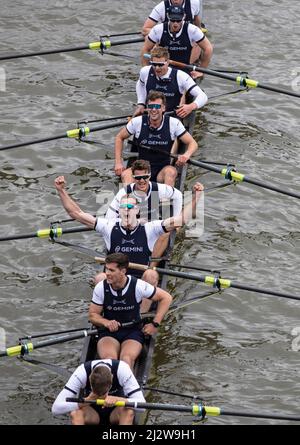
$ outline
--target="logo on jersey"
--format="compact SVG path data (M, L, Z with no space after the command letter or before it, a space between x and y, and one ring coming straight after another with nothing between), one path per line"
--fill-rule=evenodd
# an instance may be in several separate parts
M161 140L161 134L156 134L150 133L149 136L150 140L152 138L157 138L155 139Z
M181 44L180 40L177 41L172 39L172 44L179 45Z
M117 253L121 252L124 253L143 253L144 250L143 247L139 247L135 246L131 247L132 246L116 246L114 251Z
M113 300L113 305L122 304L126 305L124 304L126 304L126 299L122 299L124 300Z
M126 243L135 245L134 239L128 240L127 240L123 238L122 239L121 243L122 245Z
M107 305L107 310L112 311L129 311L134 309L134 305L128 306L124 306L122 307L118 306L114 307L110 305L108 307Z
M167 91L167 87L168 89L167 85L163 85L157 84L156 83L155 90L160 90L158 91L164 90L162 91Z

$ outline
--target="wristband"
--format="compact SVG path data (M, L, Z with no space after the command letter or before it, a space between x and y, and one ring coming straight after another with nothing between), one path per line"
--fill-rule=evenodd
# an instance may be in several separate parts
M154 322L156 321L151 321L151 325L152 323L154 327L157 328L160 326L160 323Z

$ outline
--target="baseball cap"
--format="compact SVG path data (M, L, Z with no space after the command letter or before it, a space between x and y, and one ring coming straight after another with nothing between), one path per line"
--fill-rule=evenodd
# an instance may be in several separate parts
M180 6L171 6L168 12L168 18L171 19L178 20L182 20L184 15L184 9Z

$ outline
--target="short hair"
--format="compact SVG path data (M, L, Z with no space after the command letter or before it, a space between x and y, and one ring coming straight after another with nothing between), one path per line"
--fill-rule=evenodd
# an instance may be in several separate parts
M156 57L157 58L164 58L168 60L170 58L170 54L169 53L168 48L159 46L157 46L153 48L150 53L152 58Z
M145 170L149 172L149 174L151 170L151 166L149 161L141 159L137 159L139 160L134 161L132 165L131 166L132 173L133 173L137 170Z
M119 269L124 269L128 270L129 260L128 256L122 253L113 253L108 255L107 255L105 259L105 264L114 263L116 263Z
M95 368L94 369L90 375L90 383L92 391L99 396L102 396L108 393L112 385L113 377L111 372L108 366L104 365L100 365Z
M154 90L150 90L147 97L147 104L150 100L151 101L158 99L161 99L164 106L165 104L166 106L166 96L162 92Z

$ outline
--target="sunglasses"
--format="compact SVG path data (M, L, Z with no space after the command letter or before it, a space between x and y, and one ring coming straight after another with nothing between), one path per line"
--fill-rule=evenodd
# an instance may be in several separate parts
M150 178L151 174L147 174L145 175L133 175L133 178L137 180L143 180L141 179L145 180Z
M148 103L147 108L151 110L152 109L161 109L162 105L160 104L149 104Z
M122 203L124 204L120 204L119 208L122 209L132 209L136 206L134 204L126 203Z
M182 22L183 18L181 19L169 19L170 22L174 23L178 23Z
M167 61L163 62L156 62L150 61L149 64L154 67L162 67L167 64Z

